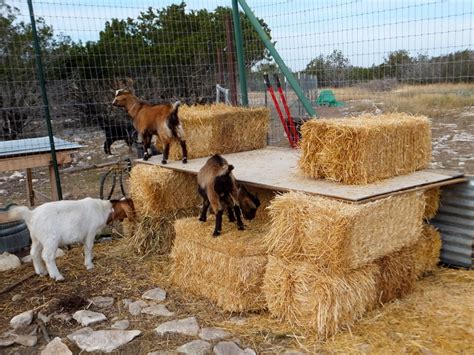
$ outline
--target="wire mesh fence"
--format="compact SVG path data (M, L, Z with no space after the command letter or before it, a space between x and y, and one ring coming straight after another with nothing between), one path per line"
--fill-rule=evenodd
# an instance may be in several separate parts
M231 1L204 0L174 1L143 1L38 0L33 2L54 134L57 138L89 147L76 156L80 163L100 162L112 154L129 154L128 147L134 147L138 137L126 112L111 105L115 90L129 85L141 99L156 103L179 99L188 104L204 104L216 101L216 85L229 90L229 102L237 105L241 100L233 31ZM472 107L474 70L473 19L473 1L358 1L338 0L319 2L308 0L289 1L256 0L247 2L320 116L342 116L370 112L397 110L434 116L443 114L433 109ZM30 17L26 0L1 0L0 86L0 141L17 141L16 149L30 148L34 141L20 140L47 136L40 85L38 81ZM250 106L267 105L273 112L268 144L288 144L273 103L267 94L262 73L281 73L245 14L240 12ZM298 119L306 119L307 113L285 80L281 75L292 116ZM317 105L318 94L329 89L344 106L336 108L329 101L322 107Z

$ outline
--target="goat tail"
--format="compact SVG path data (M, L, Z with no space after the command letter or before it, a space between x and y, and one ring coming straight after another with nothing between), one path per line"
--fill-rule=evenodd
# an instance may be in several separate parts
M179 100L175 102L172 107L171 113L176 113L178 109L181 104L181 100L180 102Z
M8 209L8 219L11 220L19 220L23 219L28 224L29 220L31 219L32 213L32 212L28 207L24 206L12 206L12 207Z

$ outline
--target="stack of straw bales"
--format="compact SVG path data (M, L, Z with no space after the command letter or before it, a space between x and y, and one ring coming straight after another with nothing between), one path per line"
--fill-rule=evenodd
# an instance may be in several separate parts
M197 214L200 201L198 197L196 177L190 174L171 170L152 165L138 164L132 170L130 179L131 195L135 205L137 219L132 223L128 223L125 233L129 249L141 255L145 255L151 252L165 253L170 251L174 237L174 231L173 224L176 219Z
M427 167L431 158L431 137L430 122L427 118L419 116L412 116L401 113L393 113L377 116L365 115L354 118L309 120L302 128L301 156L299 166L304 175L314 178L323 178L348 184L365 184L386 178L413 172Z
M214 104L216 105L186 106L180 107L180 118L185 132L189 159L208 156L215 154L225 154L264 148L266 144L267 135L270 117L270 113L268 109L263 107L255 108L250 108L231 106L223 104ZM170 148L170 158L176 160L181 158L181 149L175 141Z
M266 250L263 244L263 236L266 230L265 225L257 221L250 223L244 231L239 231L234 223L229 223L224 219L222 234L216 238L212 237L215 222L214 218L210 218L204 224L195 217L177 220L175 224L176 237L171 256L173 261L172 272L172 281L183 290L208 298L226 311L237 312L259 310L265 307L265 300L261 290L267 259Z
M271 221L270 230L264 240L270 256L264 279L263 288L269 310L272 315L290 324L304 333L316 334L323 338L333 335L339 330L349 327L371 309L404 295L412 289L417 279L436 266L439 257L440 239L439 233L432 226L422 225L425 214L425 196L423 192L410 192L363 204L351 204L316 196L292 192L274 198L269 210Z

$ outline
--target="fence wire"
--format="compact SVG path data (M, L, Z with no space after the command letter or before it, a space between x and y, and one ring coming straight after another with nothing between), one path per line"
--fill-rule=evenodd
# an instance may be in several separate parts
M129 85L141 99L157 103L179 99L191 105L216 102L216 85L229 90L231 103L238 104L240 95L232 27L231 1L204 0L174 1L143 1L38 0L33 2L41 47L54 133L58 139L90 146L105 157L132 146L137 136L126 113L111 106L115 90ZM470 1L402 0L395 1L301 0L295 1L249 0L248 3L321 117L396 110L435 115L430 109L437 105L452 106L456 104L472 106L473 94L471 84L474 78L473 21L474 2ZM16 141L16 151L9 151L11 157L26 149L41 149L36 140L28 140L47 136L37 75L27 2L23 0L1 0L0 5L0 104L0 141ZM268 144L283 145L287 142L273 103L267 94L263 82L263 73L280 73L246 16L241 13L245 60L250 106L265 105L272 109L272 121ZM306 119L307 114L281 75L292 114L296 119ZM316 102L320 93L328 88L343 105L337 109L332 102ZM413 100L421 92L433 94L425 103Z

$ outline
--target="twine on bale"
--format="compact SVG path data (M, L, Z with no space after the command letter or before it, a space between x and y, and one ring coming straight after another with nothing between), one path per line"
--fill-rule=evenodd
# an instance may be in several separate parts
M366 184L386 178L413 172L427 167L431 158L431 123L426 117L418 116L412 116L402 113L392 113L377 116L369 115L358 116L354 118L309 120L302 127L301 156L299 162L299 168L304 175L317 179L322 178L349 184Z

